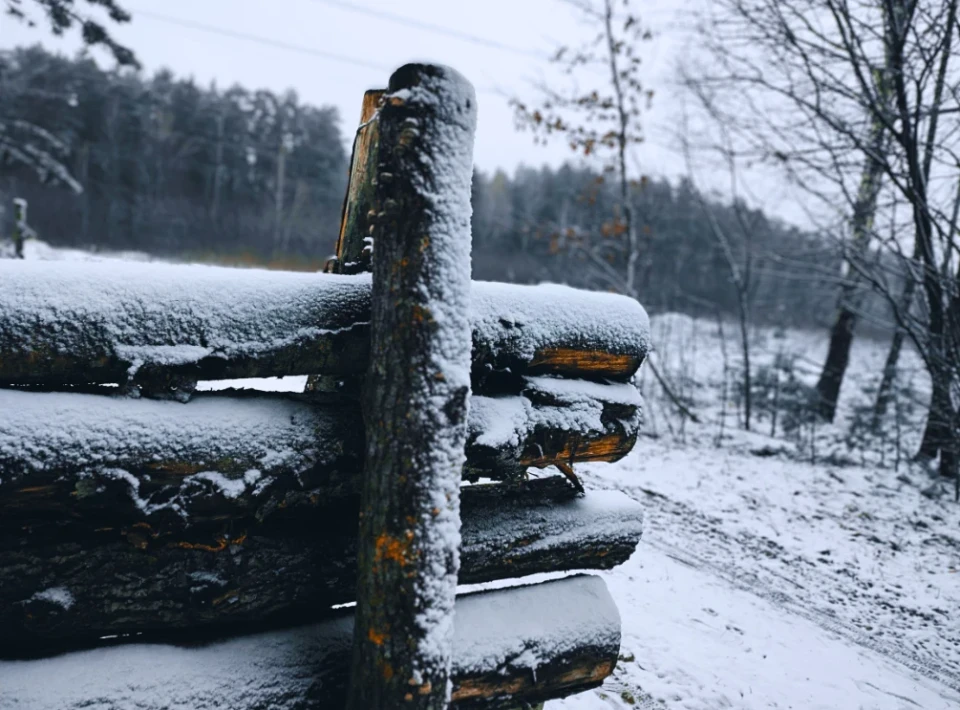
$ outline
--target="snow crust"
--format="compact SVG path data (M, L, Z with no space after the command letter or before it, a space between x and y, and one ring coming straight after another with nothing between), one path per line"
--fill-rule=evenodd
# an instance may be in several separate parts
M549 429L598 434L607 431L607 425L602 419L604 403L617 404L633 408L633 413L620 420L621 425L629 431L637 430L642 416L643 399L637 389L632 384L606 383L550 377L525 377L525 386L520 396L497 397L473 395L471 405L470 433L474 443L492 448L515 447L521 445L526 435L533 429L539 426ZM539 402L546 394L552 406L542 406Z
M475 340L488 345L495 354L506 350L518 353L525 358L532 358L538 350L560 343L574 343L586 348L600 349L622 354L646 354L651 348L648 314L635 299L615 294L580 290L557 284L521 285L492 282L474 282L471 305Z
M319 707L316 699L342 682L350 656L352 618L347 616L318 624L236 638L203 646L181 648L159 644L133 644L76 652L42 660L0 662L0 710L202 710L208 708L267 708L285 710ZM463 596L456 601L453 641L455 674L491 672L524 669L533 673L547 659L588 643L606 645L619 643L619 615L603 581L595 576L565 578L552 583Z
M628 496L617 491L597 490L588 495L564 501L544 501L543 505L533 508L529 505L513 506L503 501L483 512L479 511L463 522L462 537L471 543L463 550L462 554L504 554L508 544L510 553L520 548L528 552L576 547L594 541L610 541L620 539L637 540L641 537L643 522L642 506ZM543 534L549 530L549 537Z
M65 587L51 587L36 593L32 597L33 600L47 601L60 607L65 610L69 610L75 602L75 599L71 592Z
M144 365L183 365L211 356L226 358L255 355L312 339L321 334L353 326L369 319L370 275L347 276L157 263L2 260L0 264L0 339L42 351L46 345L63 354L96 353L114 355L130 363L132 371Z

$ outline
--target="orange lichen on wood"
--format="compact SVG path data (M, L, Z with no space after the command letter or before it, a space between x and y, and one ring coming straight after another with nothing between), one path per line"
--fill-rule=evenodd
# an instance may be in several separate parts
M617 354L596 350L586 350L567 347L549 347L537 351L528 366L532 369L541 369L570 374L588 374L620 378L625 378L634 374L641 364L641 357L630 354Z
M220 552L224 550L229 546L238 546L243 544L247 537L247 533L243 533L230 540L224 536L217 536L215 545L211 545L200 543L195 543L184 541L172 542L172 546L183 549L204 551L211 552Z
M410 547L413 539L413 533L408 531L406 540L401 540L385 533L380 534L376 541L375 562L379 562L385 560L393 561L402 567L409 564Z
M635 443L636 437L615 433L600 436L593 439L583 440L579 437L573 437L564 443L563 447L559 451L551 452L540 452L536 454L526 453L520 460L521 465L542 468L559 463L568 464L572 462L613 462L620 459L632 450Z
M369 640L377 646L382 646L388 635L373 628L370 628L367 635ZM385 677L392 677L393 674L392 669L387 663L384 670L385 674L389 668L390 675Z
M487 699L514 695L537 687L538 683L531 673L511 678L498 677L495 681L488 676L474 679L466 679L454 687L451 700L457 702L474 699ZM612 673L615 663L608 660L596 662L585 662L576 665L558 676L550 676L548 683L552 690L569 687L598 686Z

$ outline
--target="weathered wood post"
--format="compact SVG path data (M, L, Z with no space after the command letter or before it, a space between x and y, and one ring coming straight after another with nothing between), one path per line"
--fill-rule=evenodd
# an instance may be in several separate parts
M349 709L358 710L448 707L454 601L459 560L459 501L468 408L471 337L467 311L470 283L470 204L473 138L477 103L472 86L454 70L445 67L411 64L394 72L380 112L373 264L371 359L362 397L367 443L361 508L357 606Z
M15 224L14 227L13 239L16 259L24 259L24 242L33 234L27 223L27 200L20 198L13 199Z
M364 92L360 120L353 143L347 186L342 207L340 227L335 255L325 263L324 273L354 274L371 271L372 238L371 229L374 225L376 182L375 178L378 158L379 126L376 116L386 90L375 89ZM354 389L355 384L351 379L318 374L308 376L305 392L335 392Z
M380 134L376 113L386 92L382 89L365 91L363 98L360 122L354 141L347 189L342 210L340 230L336 250L336 260L333 270L337 273L353 274L371 270L369 242L372 238L371 229L374 223L372 212L376 197L376 175Z

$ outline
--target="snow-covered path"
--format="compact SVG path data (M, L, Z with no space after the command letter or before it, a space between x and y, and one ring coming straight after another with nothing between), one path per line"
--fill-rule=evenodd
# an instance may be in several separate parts
M597 486L621 488L644 502L647 509L644 540L629 562L605 575L623 618L622 659L615 674L600 691L547 705L551 708L661 707L705 710L709 708L794 708L935 709L960 707L960 506L923 497L909 476L848 466L840 469L754 455L737 447L689 446L685 448L647 440L624 463L593 467L586 477Z

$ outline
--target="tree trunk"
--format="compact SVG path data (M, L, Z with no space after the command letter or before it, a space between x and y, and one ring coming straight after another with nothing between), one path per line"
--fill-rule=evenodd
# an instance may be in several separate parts
M744 427L748 432L751 427L752 397L752 377L750 355L749 330L749 316L745 290L743 283L738 283L738 303L741 344L744 361L743 383L744 389Z
M471 84L450 68L411 64L400 68L391 77L380 116L373 275L371 359L363 395L367 450L361 508L356 622L348 709L383 710L398 708L445 710L450 699L454 603L460 558L460 472L465 459L471 340L467 306L470 293L470 230L473 138L476 122L476 101Z
M832 327L827 357L816 387L818 398L818 413L824 419L832 422L835 417L841 387L849 361L857 318L855 311L857 303L858 280L851 275L842 288L837 316ZM874 155L868 154L861 178L861 182L852 216L852 233L851 259L861 259L868 250L882 175L883 165ZM870 146L876 155L880 155L884 148L884 127L879 117L875 117L871 126ZM886 95L881 80L881 99Z
M854 330L857 318L853 311L844 303L840 307L837 317L832 327L827 358L816 386L818 397L818 413L824 420L833 421L836 411L841 386L849 361L849 356L854 336Z
M948 367L936 360L929 369L931 378L932 389L927 419L921 444L916 455L916 460L927 461L934 460L943 447L949 443L951 438L952 408L949 391L951 378Z
M893 386L896 375L899 358L905 337L904 331L898 328L894 333L885 362L881 381L878 388L873 417L873 425L875 429L879 426L880 420L886 413L890 401L893 395Z

